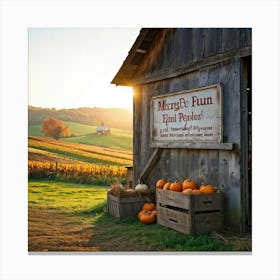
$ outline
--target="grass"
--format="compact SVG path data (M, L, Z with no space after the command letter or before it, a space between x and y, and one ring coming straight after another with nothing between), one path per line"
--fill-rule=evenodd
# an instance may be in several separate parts
M96 126L87 125L74 122L70 122L66 121L63 123L70 128L72 134L76 135L76 136L88 134L92 133L96 131ZM41 127L41 125L29 125L28 128L28 135L31 136L39 136L43 137L43 135L40 131Z
M76 143L80 143L100 146L121 149L126 149L132 152L133 141L132 131L128 130L121 129L115 128L111 128L112 135L108 136L99 136L95 134L96 126L85 125L73 122L63 122L70 127L71 133L75 135L75 137L65 138L64 140L69 142ZM28 136L34 136L45 137L40 131L41 125L28 125Z
M123 149L132 150L133 145L132 140L132 132L131 135L125 135L125 133L121 134L114 134L114 129L111 135L106 136L102 135L98 135L94 133L92 134L79 136L75 137L65 138L64 140L69 142L76 143L81 143L100 146L103 147L115 148L118 149L118 148Z
M232 247L219 240L213 238L207 234L196 236L190 236L180 233L157 224L145 225L140 223L135 219L126 219L116 220L116 218L112 217L105 213L101 213L94 223L100 227L105 227L107 232L102 235L102 239L106 238L108 242L112 237L121 240L129 239L129 243L136 244L140 242L146 246L151 251L222 251L231 251Z
M36 204L37 207L48 209L50 208L54 210L59 213L63 213L74 214L78 212L80 213L89 209L103 202L104 204L106 197L106 186L99 186L69 183L44 180L29 180L28 196L29 204L30 205Z
M137 219L118 219L111 216L106 212L106 187L102 186L87 186L83 185L50 181L30 180L28 192L29 206L34 211L31 213L36 213L40 210L42 213L53 213L64 214L71 217L71 222L73 227L78 224L86 228L90 227L93 233L89 237L84 248L80 246L77 250L88 250L89 246L101 251L231 251L232 247L220 240L215 239L209 235L202 235L194 237L183 234L161 226L157 224L147 225L139 223ZM37 239L36 228L41 228L39 223L32 230ZM52 247L52 250L64 250L63 247ZM56 222L51 221L50 227ZM41 222L46 225L46 219ZM79 227L79 234L83 232ZM57 230L57 223L55 230Z
M96 131L96 126L89 125L77 123L76 122L72 122L64 121L65 125L69 127L71 131L71 133L77 136L79 135L83 135L92 133Z
M35 136L44 137L44 135L40 132L41 126L42 125L28 125L28 135L31 136Z

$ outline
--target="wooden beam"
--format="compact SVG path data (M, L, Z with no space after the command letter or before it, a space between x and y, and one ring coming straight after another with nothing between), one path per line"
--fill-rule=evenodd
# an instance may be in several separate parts
M252 47L246 47L242 49L233 50L208 57L204 58L201 60L175 69L159 71L156 75L146 76L143 78L135 78L130 81L133 86L141 84L149 83L172 78L192 72L199 70L199 69L230 60L236 57L243 57L248 56L252 54Z
M208 142L200 142L202 143L196 142L155 142L150 145L153 148L174 148L179 149L177 148L190 149L198 149L217 150L233 150L233 143L228 143Z
M158 148L156 148L149 159L147 163L140 174L136 182L139 182L145 178L152 169L153 168L155 164L158 160L162 152L162 149Z

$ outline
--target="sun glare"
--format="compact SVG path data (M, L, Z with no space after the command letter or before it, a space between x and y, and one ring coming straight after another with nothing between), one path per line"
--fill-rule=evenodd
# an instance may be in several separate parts
M111 93L110 92L112 106L109 107L120 107L127 108L132 110L133 100L133 91L131 87L117 86L114 91L113 93L113 89Z
M101 82L92 81L89 87L83 92L82 91L80 95L75 102L75 104L87 104L88 107L92 107L115 108L127 108L132 110L133 98L133 91L131 87L117 86L113 85L108 82L106 83L105 81Z
M125 58L127 51L133 43L139 32L139 28L119 28L121 29L110 28L106 29L102 28L83 29L75 28L71 29L63 28L30 28L29 34L29 105L40 107L47 107L59 109L66 108L92 107L115 108L127 108L132 110L132 90L130 87L116 86L110 83ZM118 35L118 40L112 40ZM110 47L114 41L114 48Z

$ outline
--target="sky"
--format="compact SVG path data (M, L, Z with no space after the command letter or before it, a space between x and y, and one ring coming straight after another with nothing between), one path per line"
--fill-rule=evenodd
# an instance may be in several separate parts
M59 109L64 108L94 107L119 108L127 108L132 109L132 89L129 87L118 86L111 84L111 82L121 66L136 39L140 32L140 28L29 28L29 53L28 57L29 63L29 96L28 103L33 106Z

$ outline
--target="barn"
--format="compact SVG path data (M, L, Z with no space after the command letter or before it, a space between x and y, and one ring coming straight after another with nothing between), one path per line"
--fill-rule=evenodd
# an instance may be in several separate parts
M252 133L251 124L251 103L252 87L251 83L252 45L252 28L143 28L136 39L122 65L112 80L112 84L133 87L134 96L133 101L133 181L135 185L140 179L153 189L158 178L167 178L171 180L183 180L188 177L194 178L198 183L207 182L221 190L225 198L225 226L233 232L246 233L251 232L251 199L252 195L251 180L251 138Z
M111 133L111 129L107 126L106 126L103 124L102 124L96 128L96 133L99 135L110 135Z

